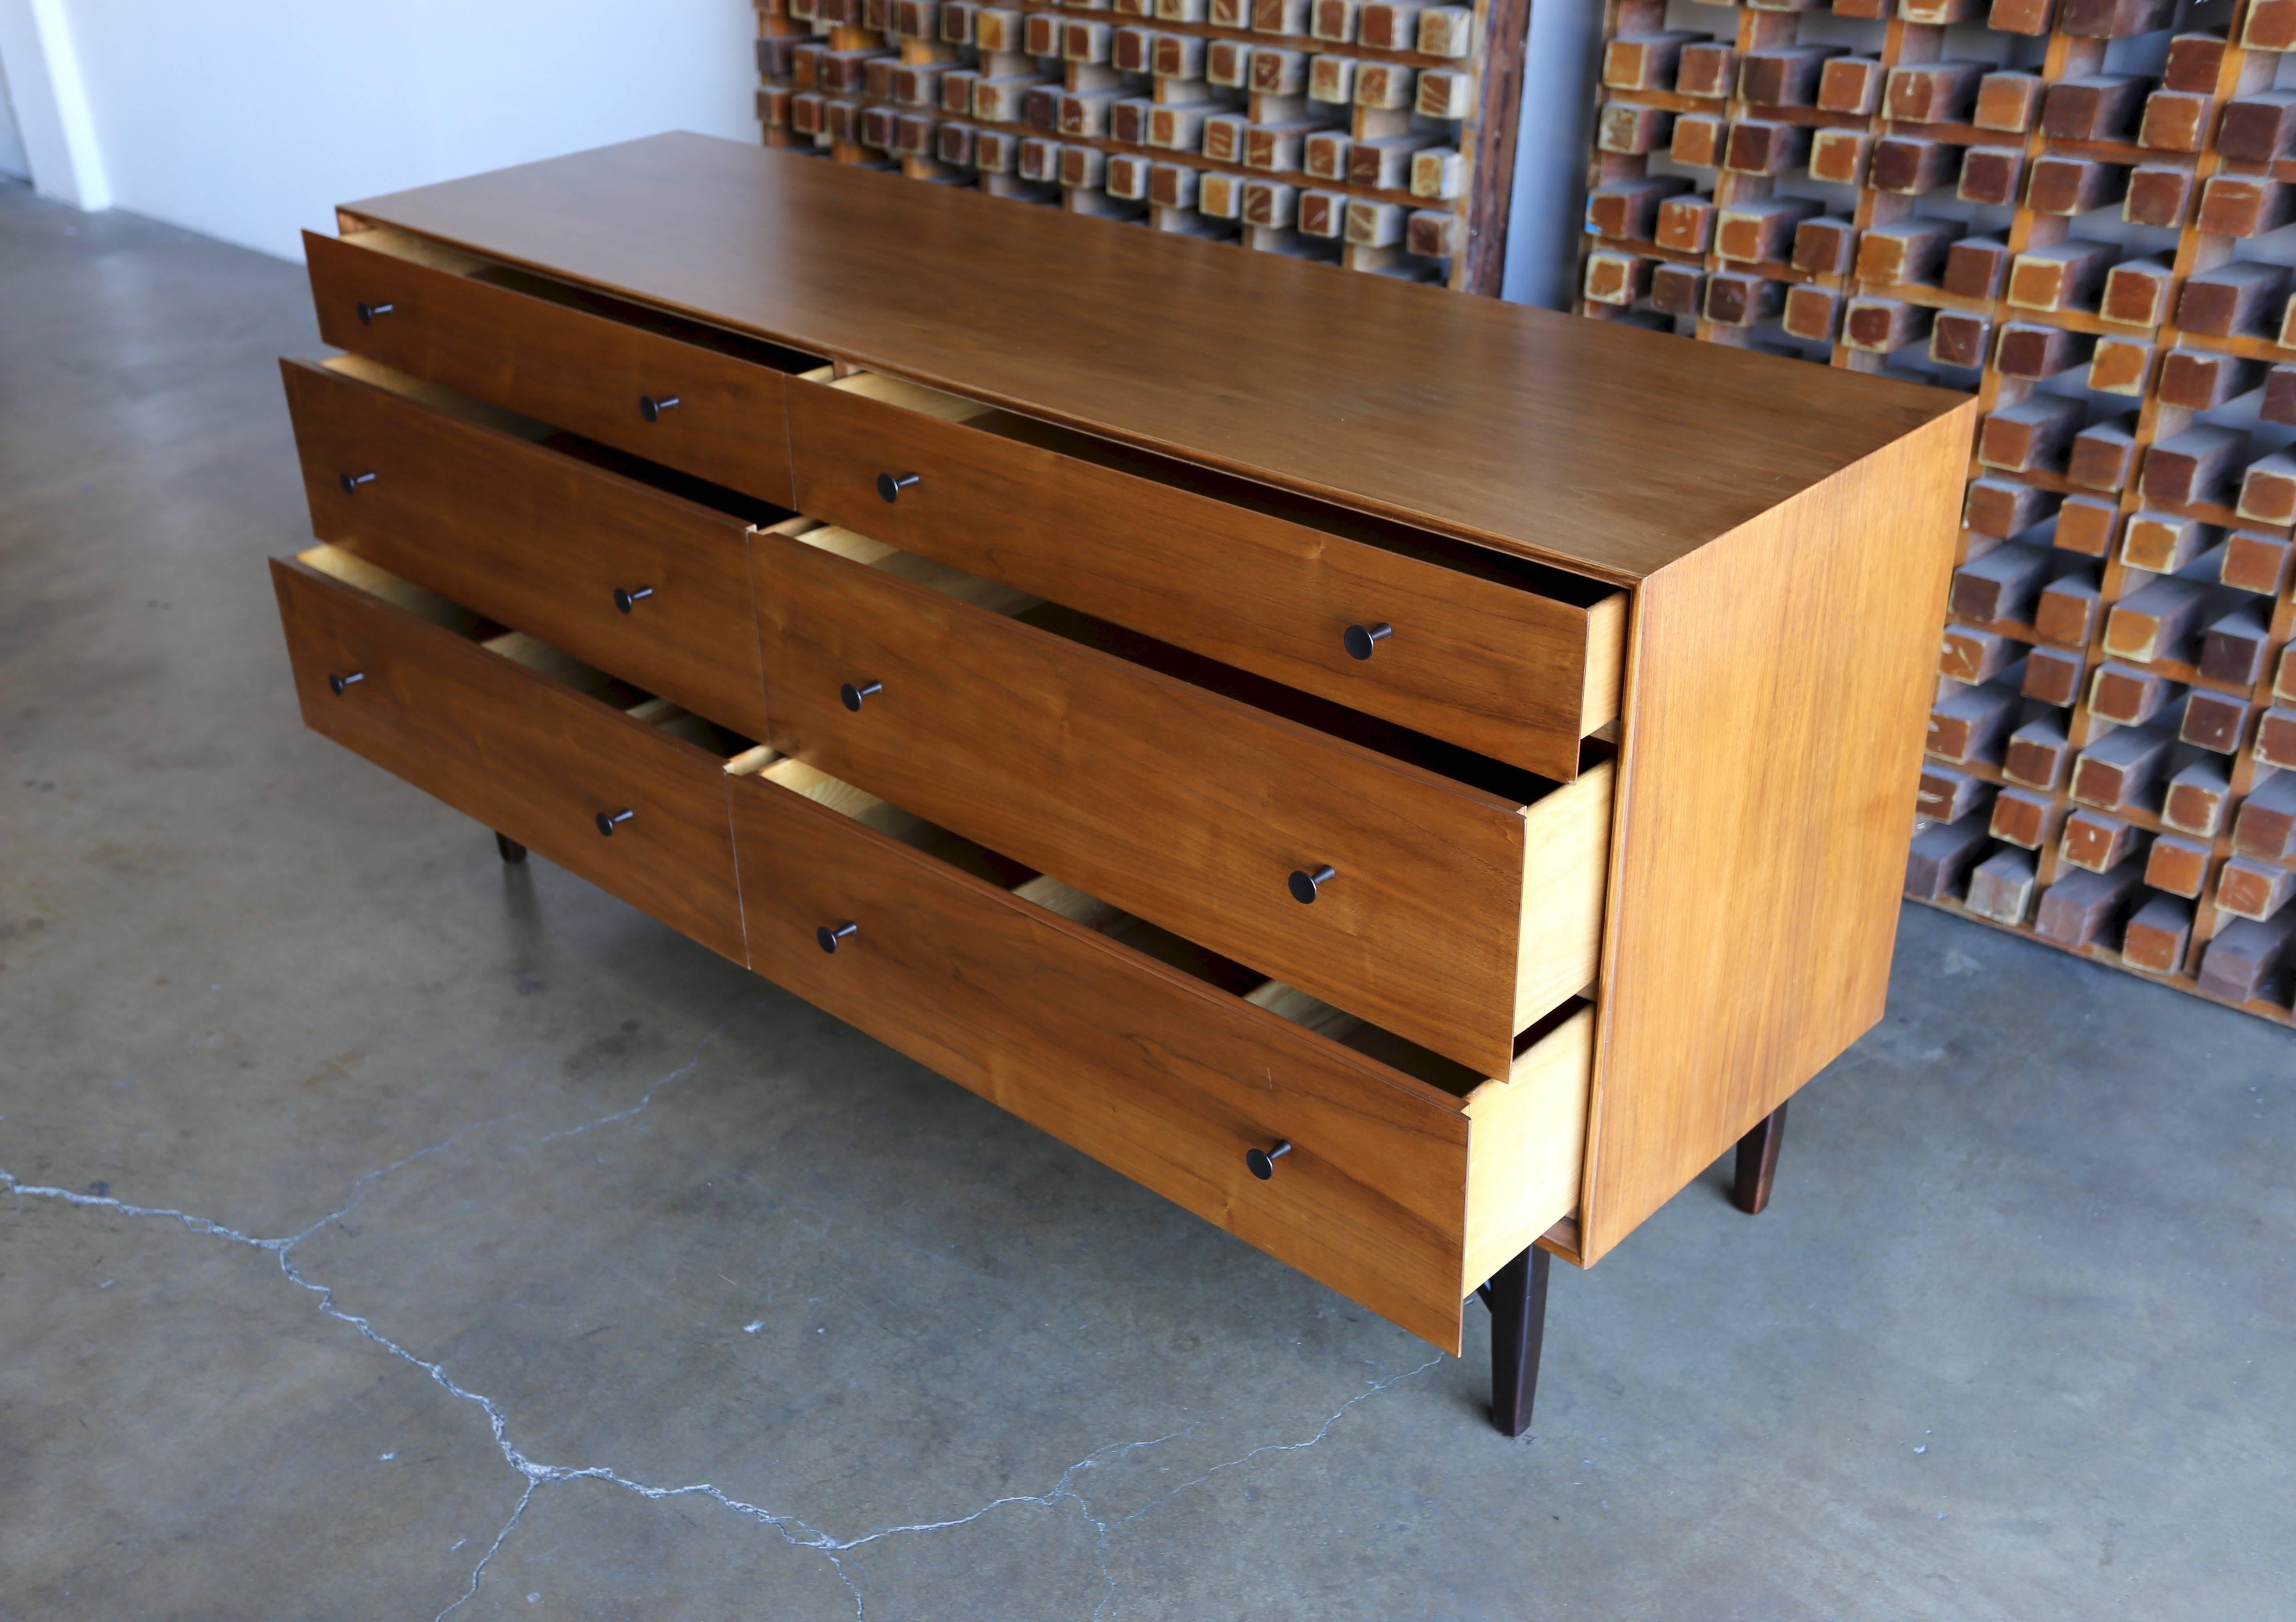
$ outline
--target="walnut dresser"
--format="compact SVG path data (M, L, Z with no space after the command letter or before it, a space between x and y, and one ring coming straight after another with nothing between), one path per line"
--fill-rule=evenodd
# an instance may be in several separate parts
M344 356L283 367L317 546L273 570L307 723L494 830L505 860L537 851L1437 1345L1456 1353L1469 1297L1492 1308L1496 1423L1528 1424L1549 1254L1589 1266L1741 1138L1767 1146L1786 1098L1882 1014L1973 406L1959 397L1098 221L695 135L668 135L350 206L308 252L322 335Z

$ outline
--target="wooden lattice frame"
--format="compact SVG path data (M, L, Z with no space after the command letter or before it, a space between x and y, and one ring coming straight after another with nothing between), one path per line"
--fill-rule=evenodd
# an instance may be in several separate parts
M1096 215L1490 295L1500 291L1529 0L1438 4L1412 0L1106 0L1060 8L1034 0L759 0L758 111L767 143Z
M1907 891L1917 899L2289 1024L2296 948L2296 608L2291 587L2296 438L2296 319L2283 274L2226 267L2296 265L2296 242L2270 236L2296 209L2296 90L2279 92L2282 52L2296 45L2296 0L1756 0L1741 7L1671 5L1733 55L1667 40L1668 0L1610 0L1578 311L1973 389L1985 407L1948 621ZM1840 44L1839 67L1795 65L1793 51ZM1940 261L1937 221L1964 217L1960 245ZM2116 235L2102 282L2081 243ZM1955 53L1996 64L1992 77L1954 73ZM1803 220L1797 193L1825 203Z

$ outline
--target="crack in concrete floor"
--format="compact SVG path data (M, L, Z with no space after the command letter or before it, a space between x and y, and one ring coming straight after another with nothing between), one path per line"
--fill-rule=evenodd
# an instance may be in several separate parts
M24 1182L0 1167L0 1184L18 1202L37 1199L134 1217L176 1221L192 1232L273 1254L288 1281L316 1297L316 1308L390 1356L421 1371L439 1389L482 1411L504 1460L525 1479L520 1499L472 1570L467 1590L433 1619L442 1622L479 1595L488 1569L520 1526L537 1493L546 1485L598 1480L652 1501L699 1496L778 1533L790 1545L823 1553L853 1598L857 1622L866 1622L866 1600L840 1556L887 1538L950 1531L973 1523L1004 1508L1026 1505L1048 1509L1070 1502L1094 1531L1095 1553L1106 1590L1093 1614L1097 1622L1119 1591L1107 1561L1110 1535L1192 1489L1268 1454L1302 1451L1320 1445L1353 1407L1442 1364L1441 1352L1414 1368L1374 1381L1331 1413L1304 1441L1265 1443L1209 1468L1111 1521L1093 1514L1089 1499L1070 1486L1079 1476L1111 1462L1201 1431L1201 1422L1153 1438L1107 1445L1072 1464L1042 1494L1004 1495L957 1517L879 1528L841 1539L793 1516L733 1497L709 1481L668 1487L625 1477L608 1465L570 1466L533 1461L512 1440L510 1415L492 1398L458 1384L439 1363L429 1360L379 1331L369 1318L337 1307L333 1287L308 1278L294 1265L293 1252L305 1240L354 1213L373 1184L408 1166L449 1151L469 1135L519 1118L515 1114L465 1124L448 1136L356 1178L344 1204L283 1238L258 1238L179 1208L141 1206L118 1198ZM528 1150L630 1120L645 1111L662 1090L694 1073L713 1041L743 1015L731 1015L700 1038L685 1062L653 1081L634 1105L511 1148Z

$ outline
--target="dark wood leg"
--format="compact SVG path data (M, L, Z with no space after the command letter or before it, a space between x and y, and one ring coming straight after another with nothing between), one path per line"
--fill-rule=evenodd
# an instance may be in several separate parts
M1742 1137L1737 1144L1733 1200L1738 1208L1749 1215L1760 1215L1770 1200L1788 1108L1784 1103Z
M505 864L521 864L527 859L528 852L527 848L496 831L495 835L498 854Z
M1492 1402L1491 1416L1495 1428L1510 1438L1521 1437L1530 1423L1542 1348L1545 1313L1551 1256L1535 1245L1504 1266L1477 1293L1491 1312Z

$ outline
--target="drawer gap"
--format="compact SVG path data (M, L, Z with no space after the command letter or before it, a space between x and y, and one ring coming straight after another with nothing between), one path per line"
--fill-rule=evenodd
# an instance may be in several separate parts
M727 766L735 775L753 774L805 796L881 833L1005 889L1020 898L1340 1044L1456 1099L1467 1100L1495 1079L1135 915L1050 875L1041 874L803 762L761 747ZM1521 1036L1514 1048L1518 1059L1588 1004L1574 997Z
M1585 609L1620 594L1611 584L1302 496L878 373L863 373L834 381L830 386L1128 475L1169 487Z
M663 337L787 373L800 373L822 365L822 358L736 332L669 313L463 251L385 226L373 226L345 235L343 240L354 245L613 321Z
M758 747L751 739L657 695L627 707L625 713L724 760L730 770L734 762Z
M762 747L729 763L728 770L737 775L756 775L830 808L876 831L1001 889L1010 889L1036 877L1035 871L798 760Z
M1535 804L1565 785L1544 776L1055 603L1042 603L1015 616L1023 623L1342 739L1370 750L1526 806ZM1581 773L1615 755L1615 746L1606 740L1592 736L1580 741Z
M334 545L323 544L298 553L298 561L335 579L467 640L481 641L501 635L505 628L444 597Z

